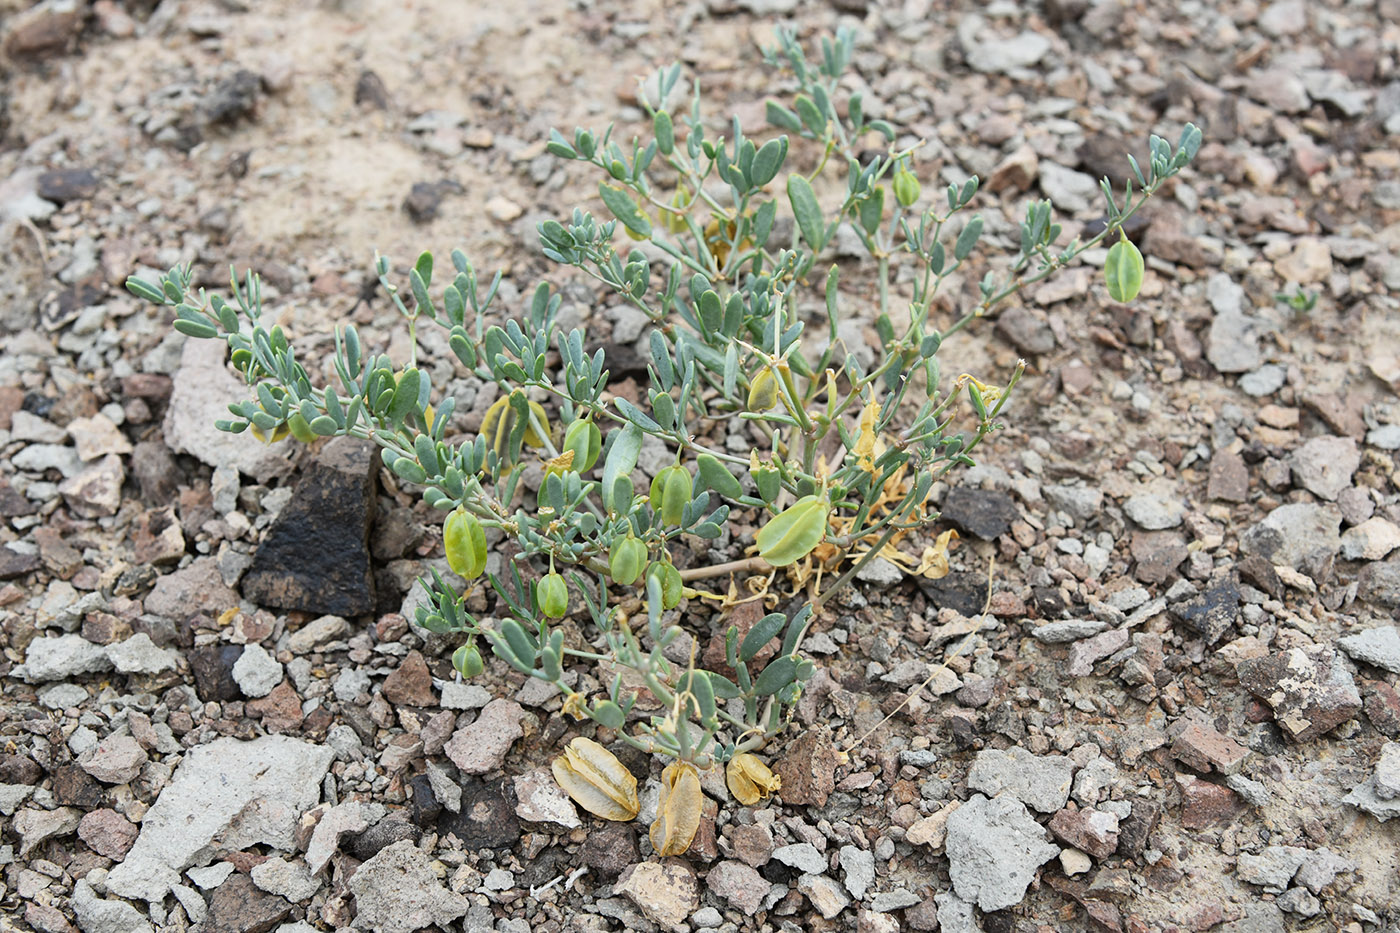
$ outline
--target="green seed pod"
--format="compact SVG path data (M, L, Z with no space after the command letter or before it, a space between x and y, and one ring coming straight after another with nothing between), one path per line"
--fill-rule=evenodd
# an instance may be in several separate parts
M757 534L755 539L760 556L775 566L785 566L803 558L821 542L825 535L830 504L823 498L813 494L802 498L769 521Z
M459 507L451 513L445 521L443 536L447 562L452 571L465 579L476 579L484 572L487 556L487 546L483 527L479 519Z
M755 456L751 461L751 474L755 480L760 496L765 502L770 503L775 501L781 490L781 478L778 469L770 462L760 465Z
M661 588L663 609L671 609L678 605L682 596L683 586L679 571L668 561L652 563L646 573L648 580L654 577L658 579Z
M474 642L467 642L456 649L452 657L452 664L455 670L465 679L470 679L484 672L484 662L481 655Z
M561 618L568 612L568 593L566 581L561 574L551 571L542 578L537 585L537 602L542 613L549 618Z
M674 465L660 471L653 480L650 489L650 502L653 509L661 515L663 522L669 525L680 525L683 517L684 508L690 501L694 483L687 469L680 465Z
M615 582L621 585L632 585L642 576L647 564L647 547L642 541L629 533L626 537L616 537L610 550L610 575Z
M602 443L601 431L591 420L581 419L571 423L565 434L563 449L574 451L574 457L571 467L573 471L583 474L594 467L600 455Z
M770 368L765 366L756 373L751 381L746 405L748 410L752 412L762 412L770 410L777 404L778 396L778 385L776 377Z
M1131 301L1139 293L1142 283L1144 271L1144 262L1142 254L1133 243L1125 237L1110 247L1105 261L1104 274L1108 292L1115 301L1122 302Z
M895 196L901 206L907 208L911 206L918 201L921 194L921 186L917 177L910 171L902 169L894 175L892 185Z

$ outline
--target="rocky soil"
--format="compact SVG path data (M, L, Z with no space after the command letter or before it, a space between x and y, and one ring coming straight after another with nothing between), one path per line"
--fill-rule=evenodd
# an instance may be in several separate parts
M1400 68L1397 0L1135 3L1118 0L729 0L521 3L0 0L0 927L49 933L388 931L823 930L1381 931L1400 926L1400 403ZM405 356L409 338L368 272L376 248L405 265L419 250L464 247L484 270L503 269L506 306L549 274L566 292L565 313L626 372L644 322L538 257L534 225L588 201L597 180L543 153L550 127L636 125L635 76L679 59L721 131L731 110L758 133L766 95L788 89L757 52L785 22L812 41L846 23L860 32L852 87L915 140L926 193L979 172L990 256L1010 251L1028 200L1050 197L1072 237L1097 219L1096 177L1125 178L1127 153L1194 120L1206 133L1199 159L1134 233L1150 263L1143 294L1131 307L1110 303L1089 260L944 345L944 371L997 379L1021 356L1031 364L1004 431L938 500L960 539L944 580L913 579L878 561L807 641L821 668L790 735L767 750L785 786L760 807L740 808L711 775L704 824L685 858L655 859L640 821L609 825L577 811L548 778L548 762L581 727L559 715L560 698L493 661L477 684L453 681L448 642L413 629L416 577L441 561L440 522L354 442L263 447L210 426L241 390L209 345L187 342L119 287L124 277L191 260L217 288L230 263L262 272L267 299L308 360L325 355L331 325L352 317L376 348ZM445 346L422 337L420 352L459 397L457 431L471 433L496 391L453 372ZM723 617L694 600L685 615L702 648L731 623L752 624L753 602ZM870 278L836 244L847 308L871 304ZM661 762L625 755L653 808ZM983 270L947 291L949 320ZM738 537L691 563L738 557ZM846 333L856 353L874 329Z

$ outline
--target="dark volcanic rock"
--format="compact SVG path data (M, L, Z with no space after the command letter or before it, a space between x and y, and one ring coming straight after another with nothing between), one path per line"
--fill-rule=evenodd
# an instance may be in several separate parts
M1237 664L1240 684L1271 707L1277 724L1283 733L1295 741L1305 741L1321 735L1356 715L1362 709L1362 701L1345 661L1330 645L1297 647L1261 658L1248 659Z
M948 493L942 508L942 517L961 530L984 540L993 540L1009 531L1011 524L1019 518L1019 513L1011 497L1005 493L993 490L959 487L955 487Z
M21 754L0 753L0 783L30 785L37 784L43 777L45 769L27 755Z
M228 645L212 644L191 649L186 654L194 677L197 694L202 702L218 701L223 703L241 698L241 692L231 670L242 654L243 647L238 645Z
M432 788L427 774L420 774L405 784L414 823L420 827L426 828L435 822L442 813L443 808Z
M579 852L580 861L603 879L610 881L618 876L629 865L640 860L636 831L628 824L608 821L599 826L590 826L588 835Z
M436 217L442 200L447 194L460 192L463 187L453 179L445 179L434 183L424 182L415 183L403 203L403 208L415 223L427 223Z
M203 115L210 124L231 123L252 113L262 89L261 77L250 71L241 69L222 80L212 89L202 102Z
M265 933L275 928L290 916L293 906L282 897L264 892L256 887L249 875L234 873L214 891L209 903L209 912L202 929L208 933Z
M39 197L60 204L91 197L97 188L97 178L89 169L74 168L49 170L41 173L37 180Z
M938 580L933 580L920 576L916 578L916 582L928 600L937 608L950 608L967 617L979 615L987 602L987 581L984 575L972 572L953 572Z
M467 777L462 783L462 799L459 813L444 812L438 820L437 827L440 834L453 833L469 849L486 847L493 848L510 847L519 841L521 833L520 823L515 813L515 803L503 780L487 782Z
M377 461L372 443L339 437L326 445L297 485L293 497L273 523L240 584L244 597L261 605L349 617L373 611L375 602L368 538L374 515L374 490Z
M101 807L106 801L106 790L101 784L75 764L70 764L55 768L51 774L52 788L56 802L63 806L73 806L89 810Z
M406 840L417 842L420 834L404 811L396 811L354 837L350 844L349 848L353 855L362 861L367 861L375 856L383 849L399 841Z
M1266 559L1258 555L1251 555L1240 561L1236 568L1242 580L1274 598L1280 598L1283 592L1283 585L1273 565Z
M1237 575L1230 573L1212 581L1202 593L1171 607L1173 614L1195 632L1203 636L1208 644L1214 644L1235 624L1239 617L1240 592Z

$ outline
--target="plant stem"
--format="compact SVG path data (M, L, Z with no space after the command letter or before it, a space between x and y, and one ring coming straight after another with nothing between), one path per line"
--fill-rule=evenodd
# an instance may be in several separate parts
M765 572L773 569L772 565L759 556L706 566L690 568L680 571L680 576L683 582L705 579L732 573Z

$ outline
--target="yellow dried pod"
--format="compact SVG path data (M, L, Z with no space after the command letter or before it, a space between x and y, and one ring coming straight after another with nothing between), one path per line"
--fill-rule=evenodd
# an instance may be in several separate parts
M740 753L730 760L726 768L726 784L733 795L742 805L751 806L781 788L781 779L770 770L767 765L751 753Z
M764 412L770 410L777 404L779 391L777 379L772 370L766 366L757 371L751 380L750 388L746 403L747 409L752 412Z
M281 441L291 432L286 422L276 426L271 433L263 431L255 424L250 424L249 429L249 433L257 439L262 442L269 445Z
M590 812L605 819L625 822L635 818L640 810L636 779L614 755L595 741L578 736L570 742L562 755L552 762L552 773L557 783L575 802Z
M503 456L507 448L508 441L516 422L516 414L510 403L510 396L501 396L488 409L481 426L480 433L486 440L488 446ZM538 448L544 446L544 441L536 431L532 423L525 427L523 438L524 447ZM548 429L548 415L541 404L532 400L527 402L530 412L535 415L543 426Z
M661 790L656 819L650 827L649 836L652 845L659 857L682 855L689 847L699 826L703 801L699 776L694 766L687 762L676 762L664 768L661 779Z

